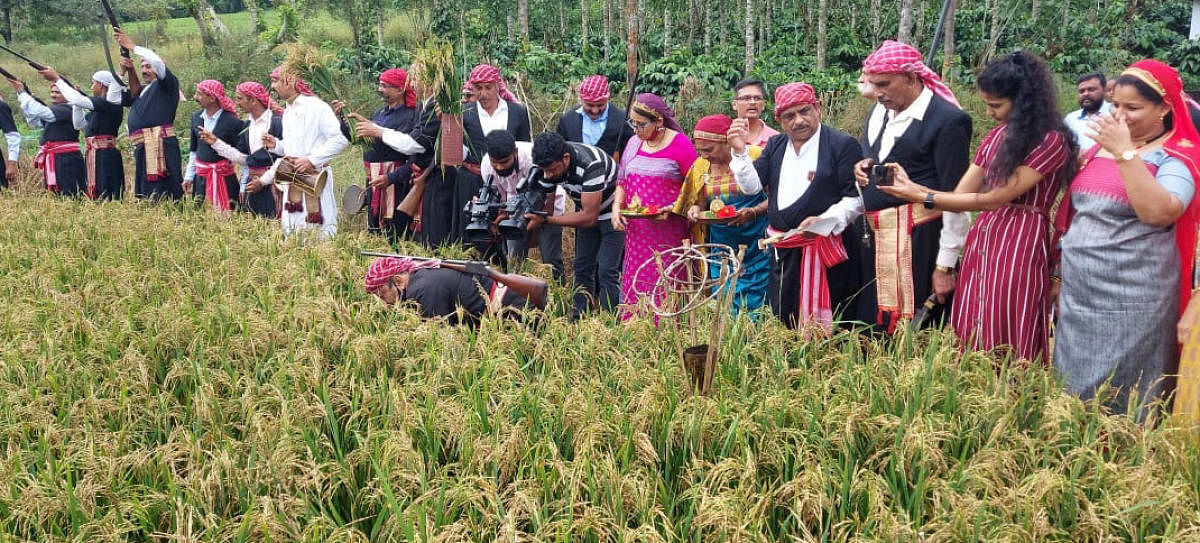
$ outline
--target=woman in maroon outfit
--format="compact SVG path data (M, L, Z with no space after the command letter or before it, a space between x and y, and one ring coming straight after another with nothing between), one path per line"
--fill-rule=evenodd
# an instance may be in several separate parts
M894 187L880 187L882 191L911 202L922 202L947 212L981 211L966 240L955 291L951 322L956 332L968 348L989 349L1003 345L1011 346L1019 357L1048 363L1049 261L1049 213L1062 186L1074 176L1078 148L1059 115L1053 78L1043 62L1031 53L1019 51L992 62L978 77L979 92L987 107L987 115L1001 123L984 137L973 161L953 193L936 192L911 182L901 167L893 166L896 179Z

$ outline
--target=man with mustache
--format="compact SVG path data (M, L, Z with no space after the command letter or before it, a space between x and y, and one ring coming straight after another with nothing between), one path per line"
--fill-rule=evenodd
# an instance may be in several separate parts
M65 196L73 196L84 192L86 171L79 143L79 130L86 126L86 112L69 104L58 87L65 84L52 72L43 75L48 79L54 78L50 85L50 105L46 105L33 97L23 82L13 79L8 80L18 93L18 102L30 126L43 129L38 153L34 165L43 170L45 186L50 192Z
M417 120L417 97L406 70L392 67L378 76L377 92L384 101L384 105L372 113L369 120L351 112L358 121L355 128L357 136L372 138L371 146L362 154L369 192L368 231L376 233L383 233L393 244L420 225L420 215L415 216L415 224L404 218L396 217L396 208L410 189L413 172L409 157L425 150L409 135ZM331 105L336 113L344 109L345 104L335 100ZM348 130L344 129L344 134L349 137Z
M761 119L766 103L766 92L765 85L761 80L753 79L743 79L734 85L734 97L732 103L737 119L746 119L748 126L749 134L745 144L760 147L765 147L768 140L779 132L770 127Z
M1095 143L1089 135L1092 131L1087 127L1088 123L1103 113L1107 113L1112 105L1105 99L1107 82L1104 74L1099 71L1082 75L1077 81L1077 93L1080 109L1070 112L1064 117L1064 121L1067 126L1075 135L1081 153L1086 153Z
M158 55L148 48L137 46L131 38L119 29L114 29L116 40L120 46L130 50L141 57L141 85L134 76L130 78L131 89L124 105L131 109L127 121L130 140L134 147L135 171L135 194L140 197L180 199L183 195L182 174L182 162L179 144L173 125L179 103L182 99L179 81Z
M490 175L500 190L501 198L506 201L516 195L521 183L527 179L534 166L532 155L533 143L516 141L508 131L493 131L485 137L487 152L480 165L482 175L486 180ZM539 249L543 263L552 265L556 279L562 281L565 276L563 265L561 243L563 226L546 224L538 234ZM507 240L506 252L510 263L517 262L527 257L529 241L527 237L519 240ZM560 186L554 194L554 214L559 215L564 213L565 193Z

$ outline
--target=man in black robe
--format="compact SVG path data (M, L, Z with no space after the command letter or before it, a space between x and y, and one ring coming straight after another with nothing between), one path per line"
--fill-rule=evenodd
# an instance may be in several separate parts
M92 77L91 96L85 96L67 84L57 85L68 103L87 112L85 134L86 192L89 198L95 199L120 200L123 194L125 182L123 158L116 146L116 138L124 113L122 105L124 90L109 71L97 71ZM44 77L58 81L60 77L51 67L41 72Z
M449 323L477 326L484 315L503 316L519 316L522 309L535 307L527 297L486 276L441 267L437 260L416 260L409 258L384 257L373 261L366 273L364 289L390 305L398 303L412 303L418 307L423 318L445 318Z
M922 61L919 51L905 44L889 41L864 61L863 70L880 106L873 109L860 138L864 159L855 164L855 180L862 186L865 208L872 233L872 249L864 251L861 270L865 284L858 298L859 319L892 331L900 319L909 317L933 293L939 302L947 302L955 284L955 270L970 218L958 213L943 213L933 209L932 202L909 204L878 190L873 164L900 163L913 181L938 191L952 192L970 163L971 117L962 111L952 93ZM941 303L927 322L934 325L948 315L948 303Z
M791 329L812 321L828 328L834 322L845 322L854 317L853 299L860 286L857 257L862 243L856 219L862 214L862 204L854 184L853 167L862 157L858 142L852 137L821 123L820 102L812 86L804 83L788 83L775 90L775 116L783 133L772 136L751 169L746 143L750 136L749 119L735 119L729 131L732 154L731 166L743 194L755 194L760 188L767 193L768 235L780 236L772 248L768 300L773 313ZM819 223L828 224L824 233L800 232Z
M113 31L119 45L134 52L142 58L140 73L143 85L139 84L136 77L130 77L131 88L124 105L130 108L128 127L130 140L134 147L135 173L135 194L140 197L180 199L183 194L182 157L173 126L179 102L182 98L178 79L166 66L162 59L150 49L136 45L130 37L118 29ZM130 66L123 59L122 66Z
M209 132L229 146L237 145L244 125L237 117L235 104L227 97L223 84L214 80L205 80L197 83L194 98L202 108L192 115L190 127L190 155L184 178L184 189L191 192L192 196L209 205L217 212L230 211L234 202L239 199L240 185L232 162L222 156L201 136L201 132Z
M248 119L242 122L236 147L230 146L215 135L202 129L199 136L221 156L234 163L243 165L242 186L240 208L261 217L278 219L278 212L282 207L277 191L262 184L260 178L272 165L277 157L262 145L264 136L282 139L282 119L278 112L282 111L270 98L264 86L256 82L248 81L239 84L236 90L234 100L238 107L247 114Z
M79 143L79 130L86 126L85 112L68 104L58 87L64 84L55 75L55 82L50 84L50 104L46 104L32 96L23 82L16 80L8 80L18 92L18 100L27 121L31 126L42 129L39 151L34 166L43 171L45 187L51 192L65 196L74 196L85 192L86 170Z
M370 148L364 151L363 158L368 190L368 231L383 234L394 245L402 238L410 237L413 224L405 217L396 217L396 207L411 188L412 168L408 163L410 156L424 150L410 135L417 118L417 100L406 70L392 67L378 76L377 92L384 101L384 105L372 113L369 120L352 113L358 120L355 130L358 136L372 138ZM337 113L343 110L344 103L335 100L331 105ZM344 134L350 139L349 129L344 127Z
M8 103L0 98L0 130L5 136L7 151L7 160L0 160L0 189L7 188L11 180L15 180L18 173L18 161L22 137L17 129L11 108Z

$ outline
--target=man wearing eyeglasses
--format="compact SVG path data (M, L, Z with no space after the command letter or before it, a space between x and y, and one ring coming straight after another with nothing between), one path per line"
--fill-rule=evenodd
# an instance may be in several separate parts
M602 75L592 75L581 82L577 91L581 106L562 114L555 131L567 141L586 144L599 148L615 160L619 160L619 156L632 134L626 123L626 111L609 103L610 95L609 79Z
M734 97L732 105L738 119L747 119L749 126L749 137L746 144L765 148L767 140L780 132L773 129L762 120L761 116L764 111L766 94L765 85L761 80L753 79L743 79L734 85Z

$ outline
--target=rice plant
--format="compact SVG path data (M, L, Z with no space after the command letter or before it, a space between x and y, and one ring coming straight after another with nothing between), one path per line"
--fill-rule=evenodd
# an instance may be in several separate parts
M412 309L389 309L362 291L363 250L384 247L380 239L347 232L320 246L282 240L275 224L243 216L220 222L191 204L96 203L6 192L0 199L0 526L0 539L16 541L1038 541L1183 541L1200 539L1200 447L1195 436L1141 426L1064 395L1051 372L1000 353L959 352L946 332L905 333L886 341L845 333L806 341L770 319L735 321L709 397L693 396L669 328L600 316L573 323L566 318L565 289L538 329L490 319L476 330L420 320Z

